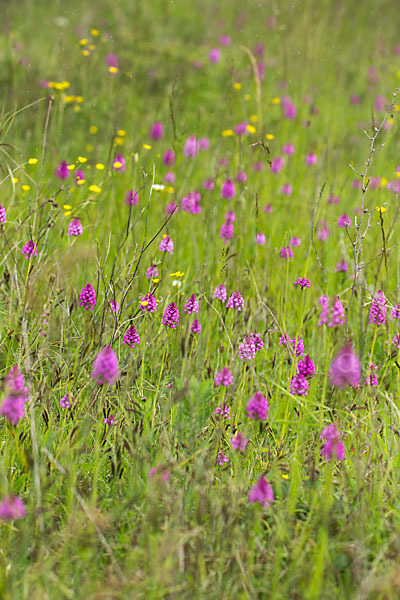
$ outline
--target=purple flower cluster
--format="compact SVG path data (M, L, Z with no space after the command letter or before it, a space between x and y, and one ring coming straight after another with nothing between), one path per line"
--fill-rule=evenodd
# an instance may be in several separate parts
M242 361L249 360L253 360L255 357L257 352L262 349L263 345L264 345L260 335L256 333L252 333L245 338L243 342L239 346L238 351L239 357Z
M343 259L337 263L335 267L335 272L344 272L344 273L348 272L348 266L345 260Z
M245 436L239 432L238 432L235 437L230 440L231 447L235 449L235 450L239 450L244 451L246 448L247 444L247 440Z
M281 258L285 259L289 259L293 258L293 251L291 247L289 246L284 246L281 251L280 256Z
M150 131L150 136L153 141L158 141L162 139L163 135L163 124L160 122L155 122ZM172 151L167 151L170 152Z
M248 501L251 503L257 503L261 504L265 508L269 508L274 501L274 494L272 488L266 480L262 474L257 482L252 486L249 492Z
M290 383L290 392L295 395L300 396L304 395L308 395L309 385L306 377L302 373L297 373L292 379Z
M226 387L233 384L233 377L231 372L229 368L228 367L224 367L220 372L218 372L215 378L215 383L217 386L221 386L221 385Z
M235 213L233 211L229 211L225 216L225 222L221 227L220 234L220 238L226 242L233 238L234 234L234 223L236 219Z
M321 305L321 312L320 319L318 325L320 326L325 324L329 327L333 327L340 326L344 324L344 308L342 302L335 296L332 307L330 307L330 300L327 295L323 295L318 300Z
M127 205L129 205L136 206L138 202L138 195L137 193L133 188L126 193L125 200Z
M157 301L153 294L149 292L142 299L140 303L140 309L144 312L156 312L157 308Z
M235 186L232 180L228 179L223 183L221 193L221 198L232 199L234 198L235 194Z
M118 360L116 355L109 344L104 349L100 351L94 361L92 375L92 377L98 385L102 385L106 384L111 385L117 380L119 375Z
M193 214L199 214L201 211L201 204L200 206L201 196L198 191L192 191L182 198L181 204L181 208L183 212L189 212Z
M306 378L308 379L312 379L314 377L315 373L315 366L312 360L308 354L301 360L300 360L297 366L298 373L302 375Z
M1 405L0 409L0 413L14 425L16 425L25 415L25 405L29 398L29 392L21 372L17 366L14 366L6 377L6 396Z
M83 228L81 223L78 218L74 218L69 225L68 230L68 236L78 236L82 235L83 231Z
M5 521L10 520L16 520L22 518L26 516L26 508L24 502L20 498L16 496L11 495L4 499L0 504L0 519Z
M225 454L225 453L221 451L221 452L218 453L217 458L217 463L221 466L225 465L224 464L229 462L228 458Z
M196 299L194 294L192 294L185 303L184 312L190 315L191 314L200 312L199 311L199 303Z
M358 386L361 374L361 366L360 361L354 352L350 344L346 344L339 352L330 365L329 375L331 384L336 387L343 388L347 385Z
M159 277L159 273L157 268L155 265L151 265L153 266L148 267L146 271L146 277L149 279L154 279Z
M268 416L269 408L268 402L261 392L256 392L254 396L250 398L246 410L247 415L249 418L258 420L262 421L266 421Z
M29 240L23 247L21 252L24 256L25 259L29 259L30 257L35 256L37 257L37 244L34 243L33 240Z
M67 393L60 399L60 403L59 403L61 408L69 409L71 406L70 394L68 393Z
M227 294L225 286L222 284L221 284L216 287L214 292L213 299L218 299L225 303L227 298Z
M173 254L174 245L173 241L170 237L170 236L165 234L163 238L160 243L159 248L160 251L167 252L171 254Z
M134 348L135 344L140 344L140 337L135 327L133 325L128 328L123 337L123 344L127 344L128 345L132 348Z
M223 405L219 405L214 411L214 415L218 417L221 417L227 420L230 420L230 408L224 403Z
M396 304L393 308L391 313L390 320L392 321L395 319L400 319L400 304Z
M194 320L191 325L190 332L193 334L197 334L197 335L202 333L202 327L198 319L194 319Z
M257 233L254 240L256 244L261 245L265 245L266 241L266 237L264 233L260 232L261 233Z
M1 224L6 223L6 212L4 207L0 204L0 222Z
M68 178L70 173L70 172L68 168L68 163L65 161L61 161L57 167L56 171L56 175L59 179L63 180Z
M302 356L304 353L304 343L302 339L296 337L292 339L287 335L289 334L285 334L279 338L279 345L286 345L290 344L296 356Z
M184 155L187 159L188 158L194 159L196 156L199 150L198 143L196 136L193 135L188 138L185 143L184 148Z
M79 306L83 306L86 310L93 310L96 305L96 298L94 289L89 282L82 290L78 300Z
M227 304L227 308L232 308L236 309L240 312L244 307L244 300L242 296L239 292L235 291L229 298Z
M171 328L176 328L179 324L179 311L174 301L167 306L164 312L162 320L162 324L163 324Z
M309 280L305 278L298 278L294 283L295 286L300 286L302 290L303 289L306 288L310 288L311 283L310 280Z
M345 460L345 450L344 445L341 439L339 430L338 429L336 423L332 423L332 424L325 428L323 430L320 436L320 440L325 440L321 450L321 456L323 456L328 460L332 459Z
M373 297L373 301L370 308L369 315L369 320L370 324L375 324L378 326L385 324L386 320L386 311L387 313L386 299L382 291L380 289Z
M346 214L344 214L339 217L337 225L341 228L345 228L351 226L351 221L350 217Z

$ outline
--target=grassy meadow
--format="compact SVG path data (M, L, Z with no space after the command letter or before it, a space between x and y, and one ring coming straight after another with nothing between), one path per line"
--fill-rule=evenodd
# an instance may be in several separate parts
M390 0L282 0L197 0L33 1L4 2L0 32L0 600L116 599L320 599L395 600L400 597L400 204L400 63L399 10Z

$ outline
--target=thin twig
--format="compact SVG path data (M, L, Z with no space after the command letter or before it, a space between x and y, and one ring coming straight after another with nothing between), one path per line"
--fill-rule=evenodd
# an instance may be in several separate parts
M364 163L365 167L362 172L357 173L362 180L361 211L359 222L355 218L356 234L353 244L354 274L354 278L351 290L351 294L349 302L345 310L345 327L347 337L349 332L348 325L348 317L354 296L359 274L361 270L360 261L360 256L362 247L362 243L369 229L373 210L365 209L364 200L365 196L370 180L368 176L369 169L373 155L376 150L375 145L376 140L382 130L388 115L392 110L394 105L394 101L399 91L397 87L393 94L393 99L390 106L388 107L382 120L378 127L374 126L374 133L371 137L365 130L364 132L370 141L369 152L367 159ZM368 220L364 230L362 232L363 218L365 214L368 214ZM354 171L357 171L351 166Z

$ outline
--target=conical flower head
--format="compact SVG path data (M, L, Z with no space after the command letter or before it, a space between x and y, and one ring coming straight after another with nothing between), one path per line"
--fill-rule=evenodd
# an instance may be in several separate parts
M149 279L157 278L159 277L159 273L157 268L155 265L151 265L151 266L147 268L146 273L146 277Z
M29 391L25 384L24 378L18 366L14 366L8 374L6 379L9 389L19 393L19 394L27 399L29 398Z
M233 377L231 372L229 368L225 367L216 375L215 380L215 384L217 385L221 385L226 387L229 385L233 384Z
M307 396L309 388L308 382L305 376L299 373L292 378L290 385L290 392L295 395L300 396L304 395Z
M184 156L188 158L194 159L198 152L198 144L196 136L193 135L188 138L185 143L184 150Z
M195 319L192 324L191 327L190 332L193 334L201 334L202 332L202 327L198 319Z
M134 345L140 343L140 337L135 327L131 325L128 329L124 335L123 340L123 344L127 344L128 345L132 348L134 348Z
M246 410L247 416L252 419L256 419L261 421L265 421L268 417L269 407L268 403L264 395L260 392L256 392L254 396L250 398Z
M37 245L32 241L34 240L30 240L23 246L22 251L23 256L24 255L25 259L29 259L32 255L37 257Z
M166 166L174 166L176 161L176 156L174 151L170 149L168 149L165 153L163 159L163 161Z
M255 348L256 353L257 352L262 349L264 345L263 341L258 333L252 333L248 336L254 344Z
M98 385L102 385L106 384L110 385L116 381L119 375L118 360L116 355L109 344L99 352L94 362L93 367L92 376Z
M0 223L6 223L6 212L3 206L1 204L0 206Z
M329 460L333 458L340 460L345 460L345 450L344 445L340 437L340 433L337 427L336 423L332 423L321 432L320 438L325 440L321 450L321 455Z
M231 179L227 179L223 184L221 192L221 196L222 198L233 199L235 195L235 186Z
M387 309L386 304L386 299L382 291L380 290L374 295L369 314L369 322L378 326L386 323L386 313Z
M232 447L236 450L240 450L244 451L247 445L247 440L245 436L242 433L238 432L235 437L230 440L230 443Z
M244 300L242 296L239 292L234 292L230 297L228 300L227 304L227 308L234 308L240 311L244 308Z
M185 303L184 312L188 314L197 313L199 312L199 303L196 299L194 294L192 294Z
M172 239L167 235L165 235L161 241L159 246L159 250L161 251L168 252L173 255L174 244Z
M11 495L3 500L0 504L0 520L16 520L22 518L26 516L26 510L24 502L20 498L16 496Z
M96 305L96 298L94 289L89 282L82 290L78 300L79 306L83 306L86 310L93 310Z
M56 176L61 179L63 180L69 177L70 172L68 168L68 163L65 161L61 161L63 162L60 162L56 170Z
M236 216L234 211L230 210L226 213L225 218L225 222L227 223L234 224L236 220Z
M81 223L78 218L76 218L72 220L73 221L69 224L68 231L68 236L78 236L82 234L83 232L83 228Z
M226 242L230 240L234 237L234 227L233 223L227 222L226 222L221 226L220 233L220 238L224 240Z
M257 482L253 485L249 492L248 501L251 503L259 503L267 509L274 501L274 495L273 491L271 487L268 483L263 475L261 475Z
M251 336L247 336L243 342L239 345L238 350L239 357L242 361L247 360L251 360L255 358L256 352L256 346Z
M391 321L395 319L400 319L400 304L397 304L393 307L390 319Z
M331 385L338 387L343 388L347 385L357 386L359 384L361 373L361 368L360 361L354 352L350 344L346 344L339 352L332 362L330 367L329 374Z
M225 286L222 284L221 284L216 287L213 295L213 299L218 299L222 301L222 302L226 302L227 296L227 294Z
M25 415L25 405L29 398L29 391L25 384L22 374L16 365L7 376L6 380L7 384L7 394L0 408L0 413L14 425L16 425Z
M179 324L179 312L176 304L173 302L165 309L162 320L162 324L166 325L171 328L176 328Z
M126 163L125 159L122 154L117 154L114 159L113 164L113 170L119 172L127 171L126 170Z
M155 122L150 131L150 136L152 140L157 141L161 140L163 136L163 124L160 122Z
M140 307L143 312L155 312L157 309L157 301L153 294L152 295L149 291L143 298L140 303Z
M342 302L336 297L335 297L333 306L330 319L328 323L328 327L334 327L340 325L344 325L345 317L344 308Z
M314 377L315 371L315 366L312 360L309 355L306 355L305 358L298 362L298 373L302 375L307 379L311 379Z

